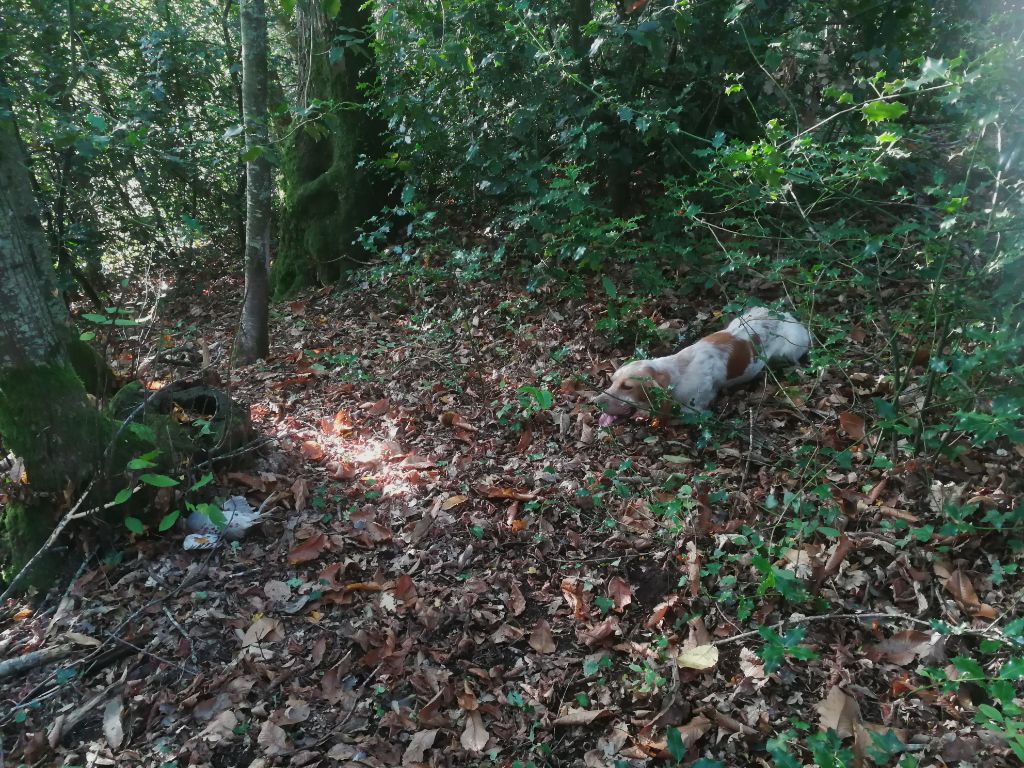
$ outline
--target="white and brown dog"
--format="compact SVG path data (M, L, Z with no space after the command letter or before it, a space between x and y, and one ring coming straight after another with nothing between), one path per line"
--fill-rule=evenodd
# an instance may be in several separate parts
M705 410L722 389L749 382L761 372L767 363L778 361L797 362L809 351L810 335L806 327L787 313L775 312L763 307L754 307L734 320L723 330L705 337L674 355L630 362L617 369L613 375L611 385L594 399L601 411L599 426L607 426L638 411L660 411L653 394L656 387L666 390L687 412Z

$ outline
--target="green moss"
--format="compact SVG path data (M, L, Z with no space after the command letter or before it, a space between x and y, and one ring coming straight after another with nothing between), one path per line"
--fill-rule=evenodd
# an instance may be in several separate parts
M33 490L55 492L63 491L69 483L75 487L95 470L113 432L114 424L90 404L82 382L70 366L32 366L0 371L0 432L7 447L24 459Z
M274 298L284 298L306 285L335 282L344 272L366 260L367 254L356 241L359 227L386 202L387 185L370 170L370 163L357 168L359 156L380 157L383 127L366 109L348 108L324 114L317 123L295 132L285 149L282 175L285 198L281 219L279 247L271 275ZM341 104L361 103L366 95L360 85L376 78L371 62L351 48L344 53L344 66L336 66L322 53L309 57L308 88L309 96ZM359 3L344 4L341 12L324 33L326 39L348 28L365 28L369 22L368 10Z
M12 579L45 542L52 530L55 521L46 512L53 507L49 505L30 506L9 502L5 507L0 525L0 549L5 555L0 577L6 583ZM39 560L21 584L22 589L32 586L44 591L51 586L62 567L63 560L58 554L48 553Z
M111 416L118 420L124 420L145 400L146 394L141 383L133 380L121 388L115 393L108 404L107 409Z
M109 395L114 391L116 384L115 377L101 354L92 345L77 338L69 340L68 347L68 355L72 367L83 383L87 392L97 397L103 398Z

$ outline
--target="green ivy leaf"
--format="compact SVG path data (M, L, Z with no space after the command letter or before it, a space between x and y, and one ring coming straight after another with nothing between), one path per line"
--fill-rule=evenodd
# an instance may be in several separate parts
M108 124L102 116L91 114L86 116L86 120L96 131L105 132L108 130Z
M1003 714L998 710L990 705L982 703L978 705L978 715L982 716L988 720L993 722L1002 723L1004 719Z
M128 429L135 435L145 441L152 443L156 442L156 434L152 427L148 425L140 423L132 423L128 425Z
M128 462L127 469L132 470L138 470L151 468L156 466L155 463L143 457L138 457Z
M130 488L124 488L118 492L114 498L113 503L115 505L119 505L124 503L130 499L133 494L133 490Z
M1024 658L1018 657L1009 659L1000 671L999 678L1005 680L1018 680L1024 677Z
M158 528L159 532L164 532L168 530L173 526L180 516L180 510L174 510L162 518L159 523Z
M682 762L688 750L686 744L683 740L679 729L671 726L667 731L667 749L672 758L678 763Z
M79 339L82 341L90 341L96 337L96 333L92 331L87 331L80 334Z
M144 531L144 524L137 518L129 516L124 519L125 527L135 534L142 534Z
M88 313L81 315L81 318L90 322L101 325L113 325L113 320L104 315L92 313Z
M160 488L178 486L178 481L165 475L148 473L140 476L139 480L145 484Z
M597 596L595 599L595 603L603 615L609 612L614 606L614 600L604 596Z
M207 503L202 503L197 506L197 510L208 518L218 529L222 529L227 524L227 518L221 508L215 504Z
M984 680L986 677L984 670L976 660L968 657L954 657L951 661L952 665L958 670L973 679L978 680Z
M204 475L190 487L189 491L194 491L199 489L212 482L214 476L211 472Z
M868 123L875 123L894 120L897 119L906 113L908 109L904 104L894 101L873 101L861 107L861 111Z

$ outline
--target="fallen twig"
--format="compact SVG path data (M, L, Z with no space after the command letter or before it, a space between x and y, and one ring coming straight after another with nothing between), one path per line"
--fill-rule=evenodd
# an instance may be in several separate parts
M66 657L73 653L75 646L68 643L44 648L4 661L0 663L0 680L5 678Z

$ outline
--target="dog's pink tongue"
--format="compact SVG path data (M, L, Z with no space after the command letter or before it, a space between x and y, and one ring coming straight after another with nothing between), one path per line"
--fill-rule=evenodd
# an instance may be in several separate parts
M617 416L607 413L603 413L599 416L598 423L600 427L606 427L611 425L617 420Z

